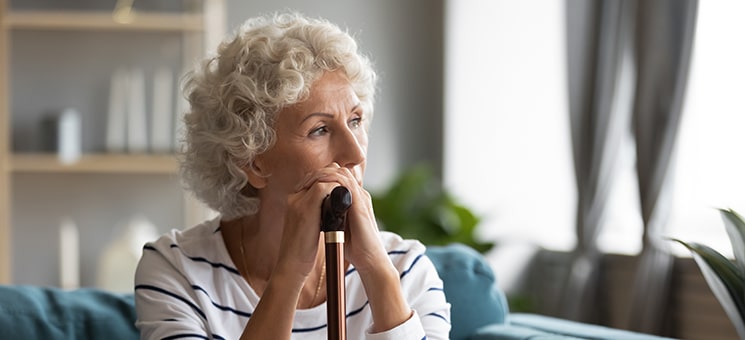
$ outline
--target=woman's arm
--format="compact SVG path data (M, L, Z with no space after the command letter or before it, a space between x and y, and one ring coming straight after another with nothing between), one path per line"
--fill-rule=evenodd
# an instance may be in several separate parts
M369 330L370 335L369 339L421 339L425 337L431 340L438 340L449 339L450 327L450 305L446 300L442 283L433 264L424 253L425 248L421 243L413 241L403 241L396 235L393 242L398 244L392 249L406 249L406 254L399 257L389 257L389 259L396 259L393 265L396 272L396 281L398 285L389 292L400 296L406 306L410 307L410 316L399 323L393 322L389 326L381 327L380 320L386 320L385 313L390 312L386 300L371 296L378 294L386 295L386 290L368 289L368 281L363 280L368 297L375 322ZM361 274L361 278L366 277L368 274ZM393 237L390 233L387 237Z
M242 340L255 339L290 339L292 325L296 307L305 278L296 272L286 272L279 270L274 273L269 281L260 301L250 319L241 337Z
M374 323L370 329L370 333L376 333L388 330L402 324L412 316L412 311L405 299L402 291L398 272L387 257L375 270L364 272L360 270L359 274L369 301Z
M369 330L370 335L368 339L421 339L425 337L431 340L438 340L449 339L450 325L450 307L445 298L442 281L439 277L433 264L424 253L426 249L421 243L413 241L405 241L396 235L387 233L382 239L386 239L387 249L405 250L406 255L390 257L397 272L399 286L397 292L401 293L405 302L413 311L410 318L401 323L390 328L381 330L376 319L374 327ZM373 314L376 314L373 300L371 297L370 301Z

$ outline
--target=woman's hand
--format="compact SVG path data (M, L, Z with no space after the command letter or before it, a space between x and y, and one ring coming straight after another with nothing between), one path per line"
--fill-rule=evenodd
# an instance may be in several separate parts
M323 198L336 186L332 183L317 182L313 185L300 188L297 192L290 194L287 200L287 208L278 261L279 271L284 269L307 277L313 269L316 263L318 251L320 231L320 209Z
M361 185L361 179L358 179L350 168L343 168L335 163L330 166L311 173L304 180L300 186L301 192L318 188L324 192L323 197L339 185L346 187L352 195L352 204L347 212L345 231L345 254L346 260L354 265L358 271L366 272L380 268L382 264L389 263L388 256L379 238L379 231L373 210L371 196ZM316 224L320 219L320 206L323 198L316 202L317 213L309 213L310 218L315 218Z

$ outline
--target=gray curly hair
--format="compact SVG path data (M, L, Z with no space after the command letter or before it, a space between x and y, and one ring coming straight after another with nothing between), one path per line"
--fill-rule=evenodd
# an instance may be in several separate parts
M184 183L198 198L228 220L257 213L259 205L256 189L249 184L244 169L250 168L255 157L272 147L276 139L274 127L278 112L284 108L307 99L312 84L325 72L340 70L347 76L369 119L364 120L369 123L372 117L376 75L368 58L361 54L354 39L347 33L326 20L308 18L296 13L281 13L248 20L236 33L234 37L223 42L218 48L216 56L207 59L184 77L184 92L190 104L190 109L184 117L185 138L184 147L180 156L181 174Z

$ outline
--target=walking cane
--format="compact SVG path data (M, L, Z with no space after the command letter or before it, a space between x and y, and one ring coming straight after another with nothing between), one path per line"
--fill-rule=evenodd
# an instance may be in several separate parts
M328 340L346 340L346 324L344 246L344 224L347 211L352 203L351 193L344 186L338 186L323 200L321 212L321 229L324 233L326 261L327 312Z

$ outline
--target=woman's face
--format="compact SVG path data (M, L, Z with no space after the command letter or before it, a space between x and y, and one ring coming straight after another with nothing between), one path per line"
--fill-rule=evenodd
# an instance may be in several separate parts
M325 72L311 87L308 99L280 111L275 125L276 135L276 143L272 148L256 157L255 165L263 178L259 183L251 183L265 194L269 194L278 199L284 199L286 195L295 191L296 187L307 174L316 170L336 163L340 166L349 168L361 185L364 175L368 138L363 120L367 118L360 105L360 101L343 72Z

